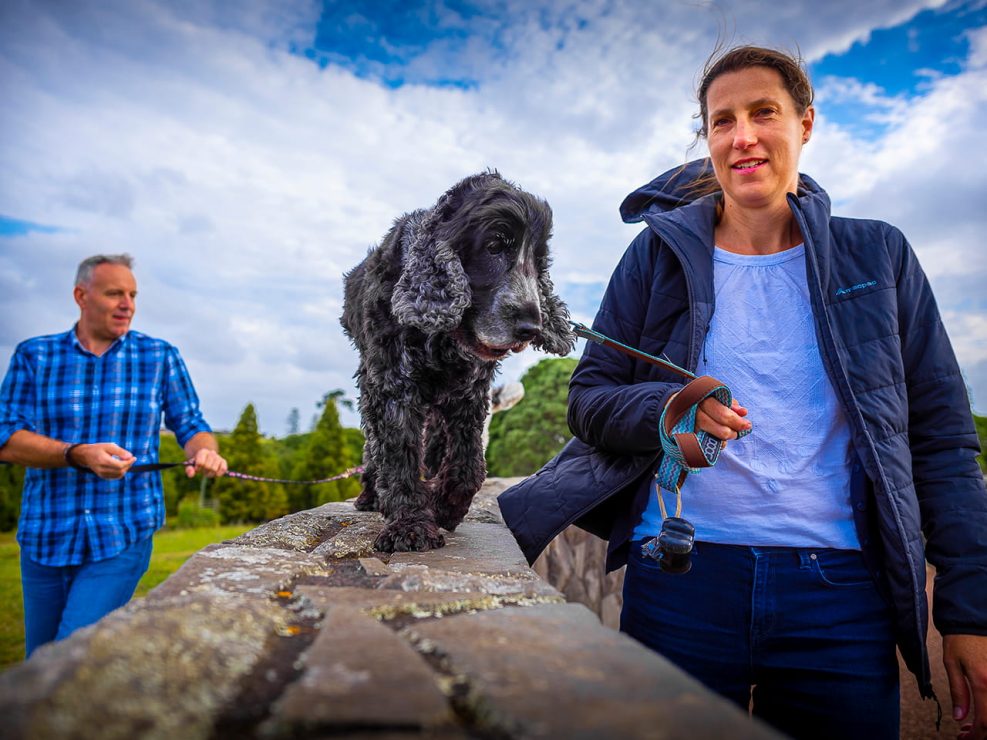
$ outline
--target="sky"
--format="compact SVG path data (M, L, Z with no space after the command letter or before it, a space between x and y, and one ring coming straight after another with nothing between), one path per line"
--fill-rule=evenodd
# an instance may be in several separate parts
M987 103L987 0L793 0L783 3L742 0L451 0L348 2L293 0L2 0L0 18L0 368L24 338L68 330L78 316L70 291L78 262L93 253L132 253L140 294L133 328L176 344L190 369L205 415L216 429L232 429L247 402L254 403L265 434L284 435L292 408L298 408L305 428L323 394L338 388L354 399L357 355L340 329L342 278L405 212L432 205L449 185L490 167L549 202L554 210L553 280L576 320L591 322L612 269L640 227L622 224L617 208L625 195L662 172L707 153L695 135L697 73L716 44L754 43L801 51L816 87L817 123L800 165L831 195L835 215L882 219L903 229L928 275L978 413L987 412L987 161L983 151ZM528 350L505 361L498 382L514 381L544 355ZM356 427L359 418L344 408L343 423Z

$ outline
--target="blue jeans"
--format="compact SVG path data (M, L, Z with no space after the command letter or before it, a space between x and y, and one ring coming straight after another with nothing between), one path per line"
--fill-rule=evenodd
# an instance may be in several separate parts
M621 630L662 654L716 692L794 738L897 739L899 720L898 668L891 609L878 591L860 553L849 550L734 546L697 542L692 555L692 570L685 575L663 573L654 560L642 557L639 542L634 542L625 576Z
M40 646L51 641L63 639L79 628L92 624L106 614L128 602L142 576L148 568L153 540L149 537L130 546L112 558L70 566L46 566L33 561L21 551L21 567L24 608L26 653L27 658Z

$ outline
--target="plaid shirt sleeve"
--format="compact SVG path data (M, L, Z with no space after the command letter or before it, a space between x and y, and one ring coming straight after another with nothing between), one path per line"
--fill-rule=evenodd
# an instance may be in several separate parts
M0 447L6 444L14 432L22 430L35 431L35 426L32 418L34 374L23 345L18 346L11 360L8 371L0 388Z
M162 408L164 415L165 425L174 432L178 443L183 447L197 433L211 431L199 408L199 401L185 365L177 349L169 346L165 359L164 390Z

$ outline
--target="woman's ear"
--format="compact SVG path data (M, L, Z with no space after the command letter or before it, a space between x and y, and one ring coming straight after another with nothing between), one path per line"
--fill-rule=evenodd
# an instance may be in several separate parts
M814 124L815 109L811 104L806 110L802 117L801 123L802 129L802 145L806 144L810 139Z

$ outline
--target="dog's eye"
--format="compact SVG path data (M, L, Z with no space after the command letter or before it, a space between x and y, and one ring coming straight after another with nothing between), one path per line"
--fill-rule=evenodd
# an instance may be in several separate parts
M495 255L503 253L513 248L514 247L515 241L513 237L508 235L497 233L494 238L487 243L487 249L489 253Z

